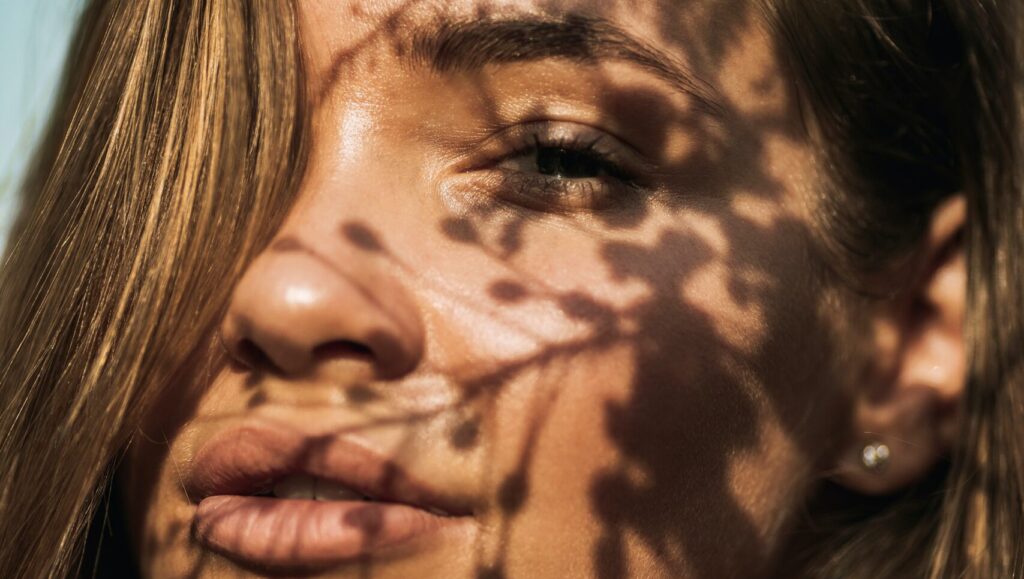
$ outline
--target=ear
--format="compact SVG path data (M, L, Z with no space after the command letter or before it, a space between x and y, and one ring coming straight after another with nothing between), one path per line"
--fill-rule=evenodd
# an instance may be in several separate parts
M854 405L850 443L841 451L834 478L836 482L856 492L872 495L887 494L898 491L923 478L952 445L959 417L965 384L966 356L963 333L966 292L966 267L962 236L966 215L966 204L962 196L956 196L935 210L916 268L918 272L902 292L881 302L871 310L874 331L868 343L869 361L863 374L865 382L853 393ZM888 456L873 468L865 463L864 454L869 445L887 446Z

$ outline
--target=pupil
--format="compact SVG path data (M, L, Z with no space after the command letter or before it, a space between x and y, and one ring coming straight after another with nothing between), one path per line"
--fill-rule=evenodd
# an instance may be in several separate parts
M599 177L602 172L601 162L584 151L577 151L554 147L542 147L537 149L537 157L536 162L540 173L544 175L574 179Z

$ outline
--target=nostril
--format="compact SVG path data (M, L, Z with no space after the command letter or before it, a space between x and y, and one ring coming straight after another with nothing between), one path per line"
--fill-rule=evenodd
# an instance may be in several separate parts
M313 350L313 358L317 360L335 358L347 358L360 360L370 362L374 361L374 353L371 348L359 342L348 340L334 340L316 346Z
M240 362L254 370L260 371L275 370L277 367L269 356L254 342L248 338L244 338L237 343L237 356Z

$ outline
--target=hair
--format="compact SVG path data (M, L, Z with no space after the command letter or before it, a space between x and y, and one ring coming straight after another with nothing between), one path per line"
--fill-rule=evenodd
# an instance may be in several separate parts
M273 1L227 0L208 2L93 1L84 9L69 55L55 113L23 187L22 210L12 232L0 282L0 457L0 575L7 577L64 577L79 573L84 534L108 482L115 461L152 396L209 332L229 294L222 280L235 278L256 247L274 231L287 207L293 178L300 170L302 107L294 17L290 4Z
M819 216L834 243L836 256L852 271L871 272L896 262L913 250L938 204L955 195L965 196L968 215L962 238L967 257L965 340L968 363L963 421L948 463L939 466L931 478L902 496L887 500L847 501L850 507L813 523L814 547L804 554L809 577L856 579L903 577L978 579L1024 576L1024 431L1024 222L1024 181L1021 133L1024 102L1020 64L1024 44L1015 44L1022 29L1020 3L992 0L776 0L768 14L796 82L812 131L822 148L827 179Z
M81 18L51 125L23 187L23 206L9 243L0 280L0 540L0 575L11 577L70 576L82 569L84 541L121 453L156 393L212 330L243 267L277 229L303 170L305 110L293 5L271 0L167 1L92 0ZM921 238L930 213L945 199L962 193L968 201L968 219L963 238L968 257L967 339L969 364L962 436L949 461L927 480L901 497L850 504L802 532L812 535L799 559L808 577L890 579L904 577L987 579L1024 576L1024 427L1024 302L1024 207L1022 195L1022 89L1018 39L1021 8L995 0L763 0L792 75L831 184L823 195L821 216L840 256L858 271L877 269L911 250Z

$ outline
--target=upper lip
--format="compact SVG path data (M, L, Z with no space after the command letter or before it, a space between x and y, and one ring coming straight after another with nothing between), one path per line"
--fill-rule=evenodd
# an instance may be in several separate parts
M378 501L401 503L426 509L439 510L453 516L467 516L473 514L474 506L472 499L448 493L414 478L402 466L372 449L363 441L345 434L311 435L283 425L256 422L226 428L201 445L184 477L183 485L189 499L196 503L207 497L215 495L250 495L265 490L273 483L293 474L305 474L337 482Z

